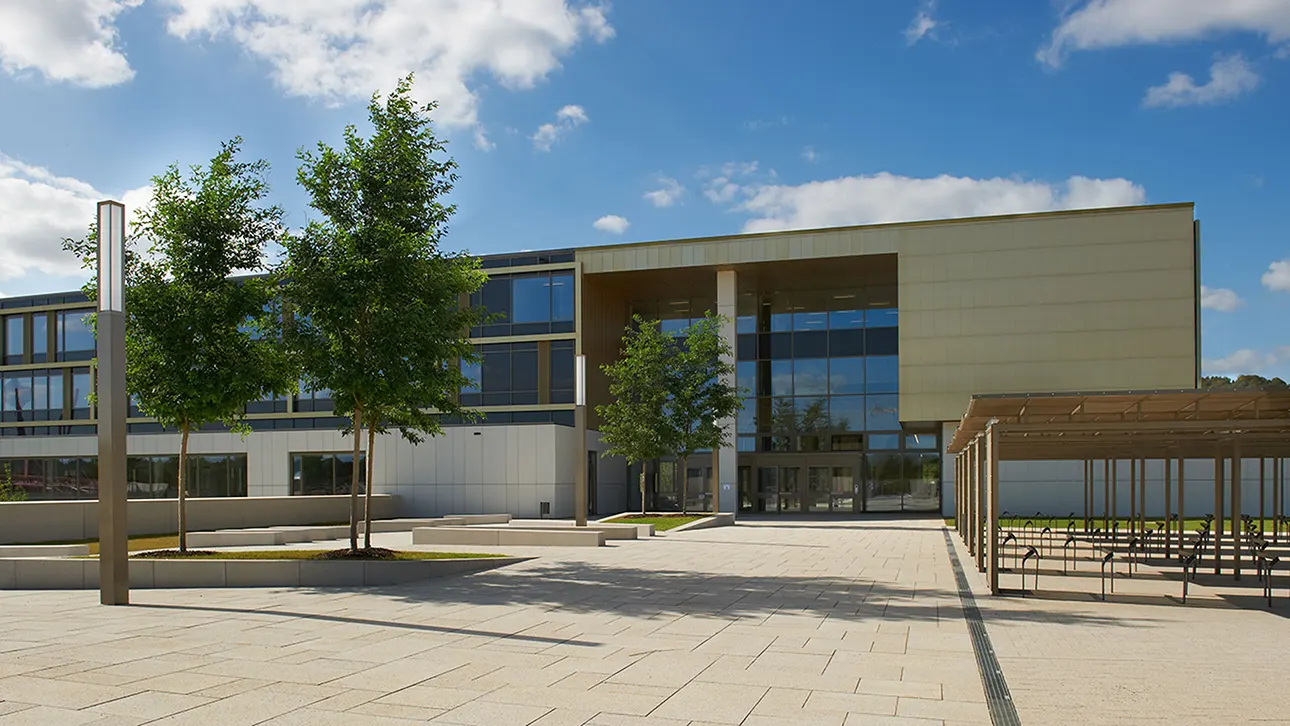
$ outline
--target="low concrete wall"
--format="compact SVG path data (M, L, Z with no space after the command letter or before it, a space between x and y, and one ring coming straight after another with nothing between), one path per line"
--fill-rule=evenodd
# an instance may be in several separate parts
M84 544L74 545L6 545L0 546L0 558L58 557L69 557L84 556L89 554L89 546Z
M528 558L501 557L436 560L382 561L263 560L149 560L131 559L130 564L130 586L137 589L160 588L305 587L346 587L392 585L492 569L521 562ZM97 589L100 564L97 559L16 559L0 559L0 590Z
M546 530L483 526L479 527L440 527L418 528L412 530L412 544L490 546L605 546L606 534L602 531L585 529L555 528Z
M349 520L349 495L312 496L196 498L187 500L188 525L190 531L264 527L282 525L308 525ZM98 536L98 502L93 500L0 503L0 544L70 541L92 539ZM172 533L176 530L177 502L173 499L130 500L128 507L129 528L132 535ZM373 494L373 518L388 519L398 514L399 499L394 495Z
M653 525L649 524L641 525L622 523L605 523L591 522L586 525L585 529L605 532L607 540L632 540L653 535ZM510 526L518 528L565 530L576 528L576 523L570 520L513 520Z
M735 525L735 515L732 513L721 513L702 518L693 522L680 526L668 531L666 534L678 533L715 527Z

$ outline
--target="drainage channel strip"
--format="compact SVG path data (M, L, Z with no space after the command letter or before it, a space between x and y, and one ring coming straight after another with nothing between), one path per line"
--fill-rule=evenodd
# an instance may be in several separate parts
M971 641L981 676L988 708L993 726L1020 726L1020 719L1010 695L1001 667L997 659L982 617L964 571L958 558L948 530L942 530L957 583L960 598L968 626Z

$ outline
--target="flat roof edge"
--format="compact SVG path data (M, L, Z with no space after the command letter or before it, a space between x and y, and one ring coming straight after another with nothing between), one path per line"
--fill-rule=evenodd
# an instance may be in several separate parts
M992 222L1066 216L1077 216L1189 209L1195 210L1195 202L1175 202L1168 203L1044 211L989 215L834 226L684 238L648 240L601 245L593 245L574 247L575 253L591 253L659 245L683 244L712 241L730 241L789 235L803 235L850 231Z

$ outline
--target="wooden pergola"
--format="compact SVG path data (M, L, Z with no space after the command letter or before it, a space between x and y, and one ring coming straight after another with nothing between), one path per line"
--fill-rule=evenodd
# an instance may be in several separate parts
M1213 558L1215 574L1221 574L1226 560L1235 578L1240 580L1242 544L1241 459L1259 459L1261 495L1267 480L1262 463L1271 458L1272 517L1275 522L1285 515L1281 462L1290 456L1290 392L1170 390L1082 393L999 394L974 396L946 450L955 456L956 526L981 572L986 572L992 593L998 594L1001 538L999 524L999 461L1084 461L1084 522L1093 516L1094 482L1102 474L1104 517L1117 522L1118 462L1130 461L1131 528L1145 533L1145 477L1147 459L1164 462L1165 522L1172 522L1172 476L1177 471L1177 527L1167 524L1166 543L1175 537L1180 551L1183 546L1185 515L1183 460L1212 459L1214 463L1214 509ZM1223 534L1225 474L1229 463L1231 471L1230 502L1226 513L1231 532ZM1261 524L1265 497L1261 496L1260 510Z

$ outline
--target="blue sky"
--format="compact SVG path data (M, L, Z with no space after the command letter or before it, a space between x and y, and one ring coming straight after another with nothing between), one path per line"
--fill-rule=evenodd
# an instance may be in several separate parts
M554 0L7 0L0 10L0 293L26 294L75 288L83 278L56 240L85 230L95 199L111 196L142 204L150 178L170 163L201 164L229 137L242 135L247 155L269 160L275 200L299 226L310 212L294 180L298 147L338 140L344 124L364 122L366 97L416 70L418 97L442 102L435 121L462 169L449 245L481 253L804 227L1147 202L1195 201L1202 224L1203 352L1207 372L1290 376L1290 215L1290 139L1290 1L1138 0L869 0L620 0L612 4Z

